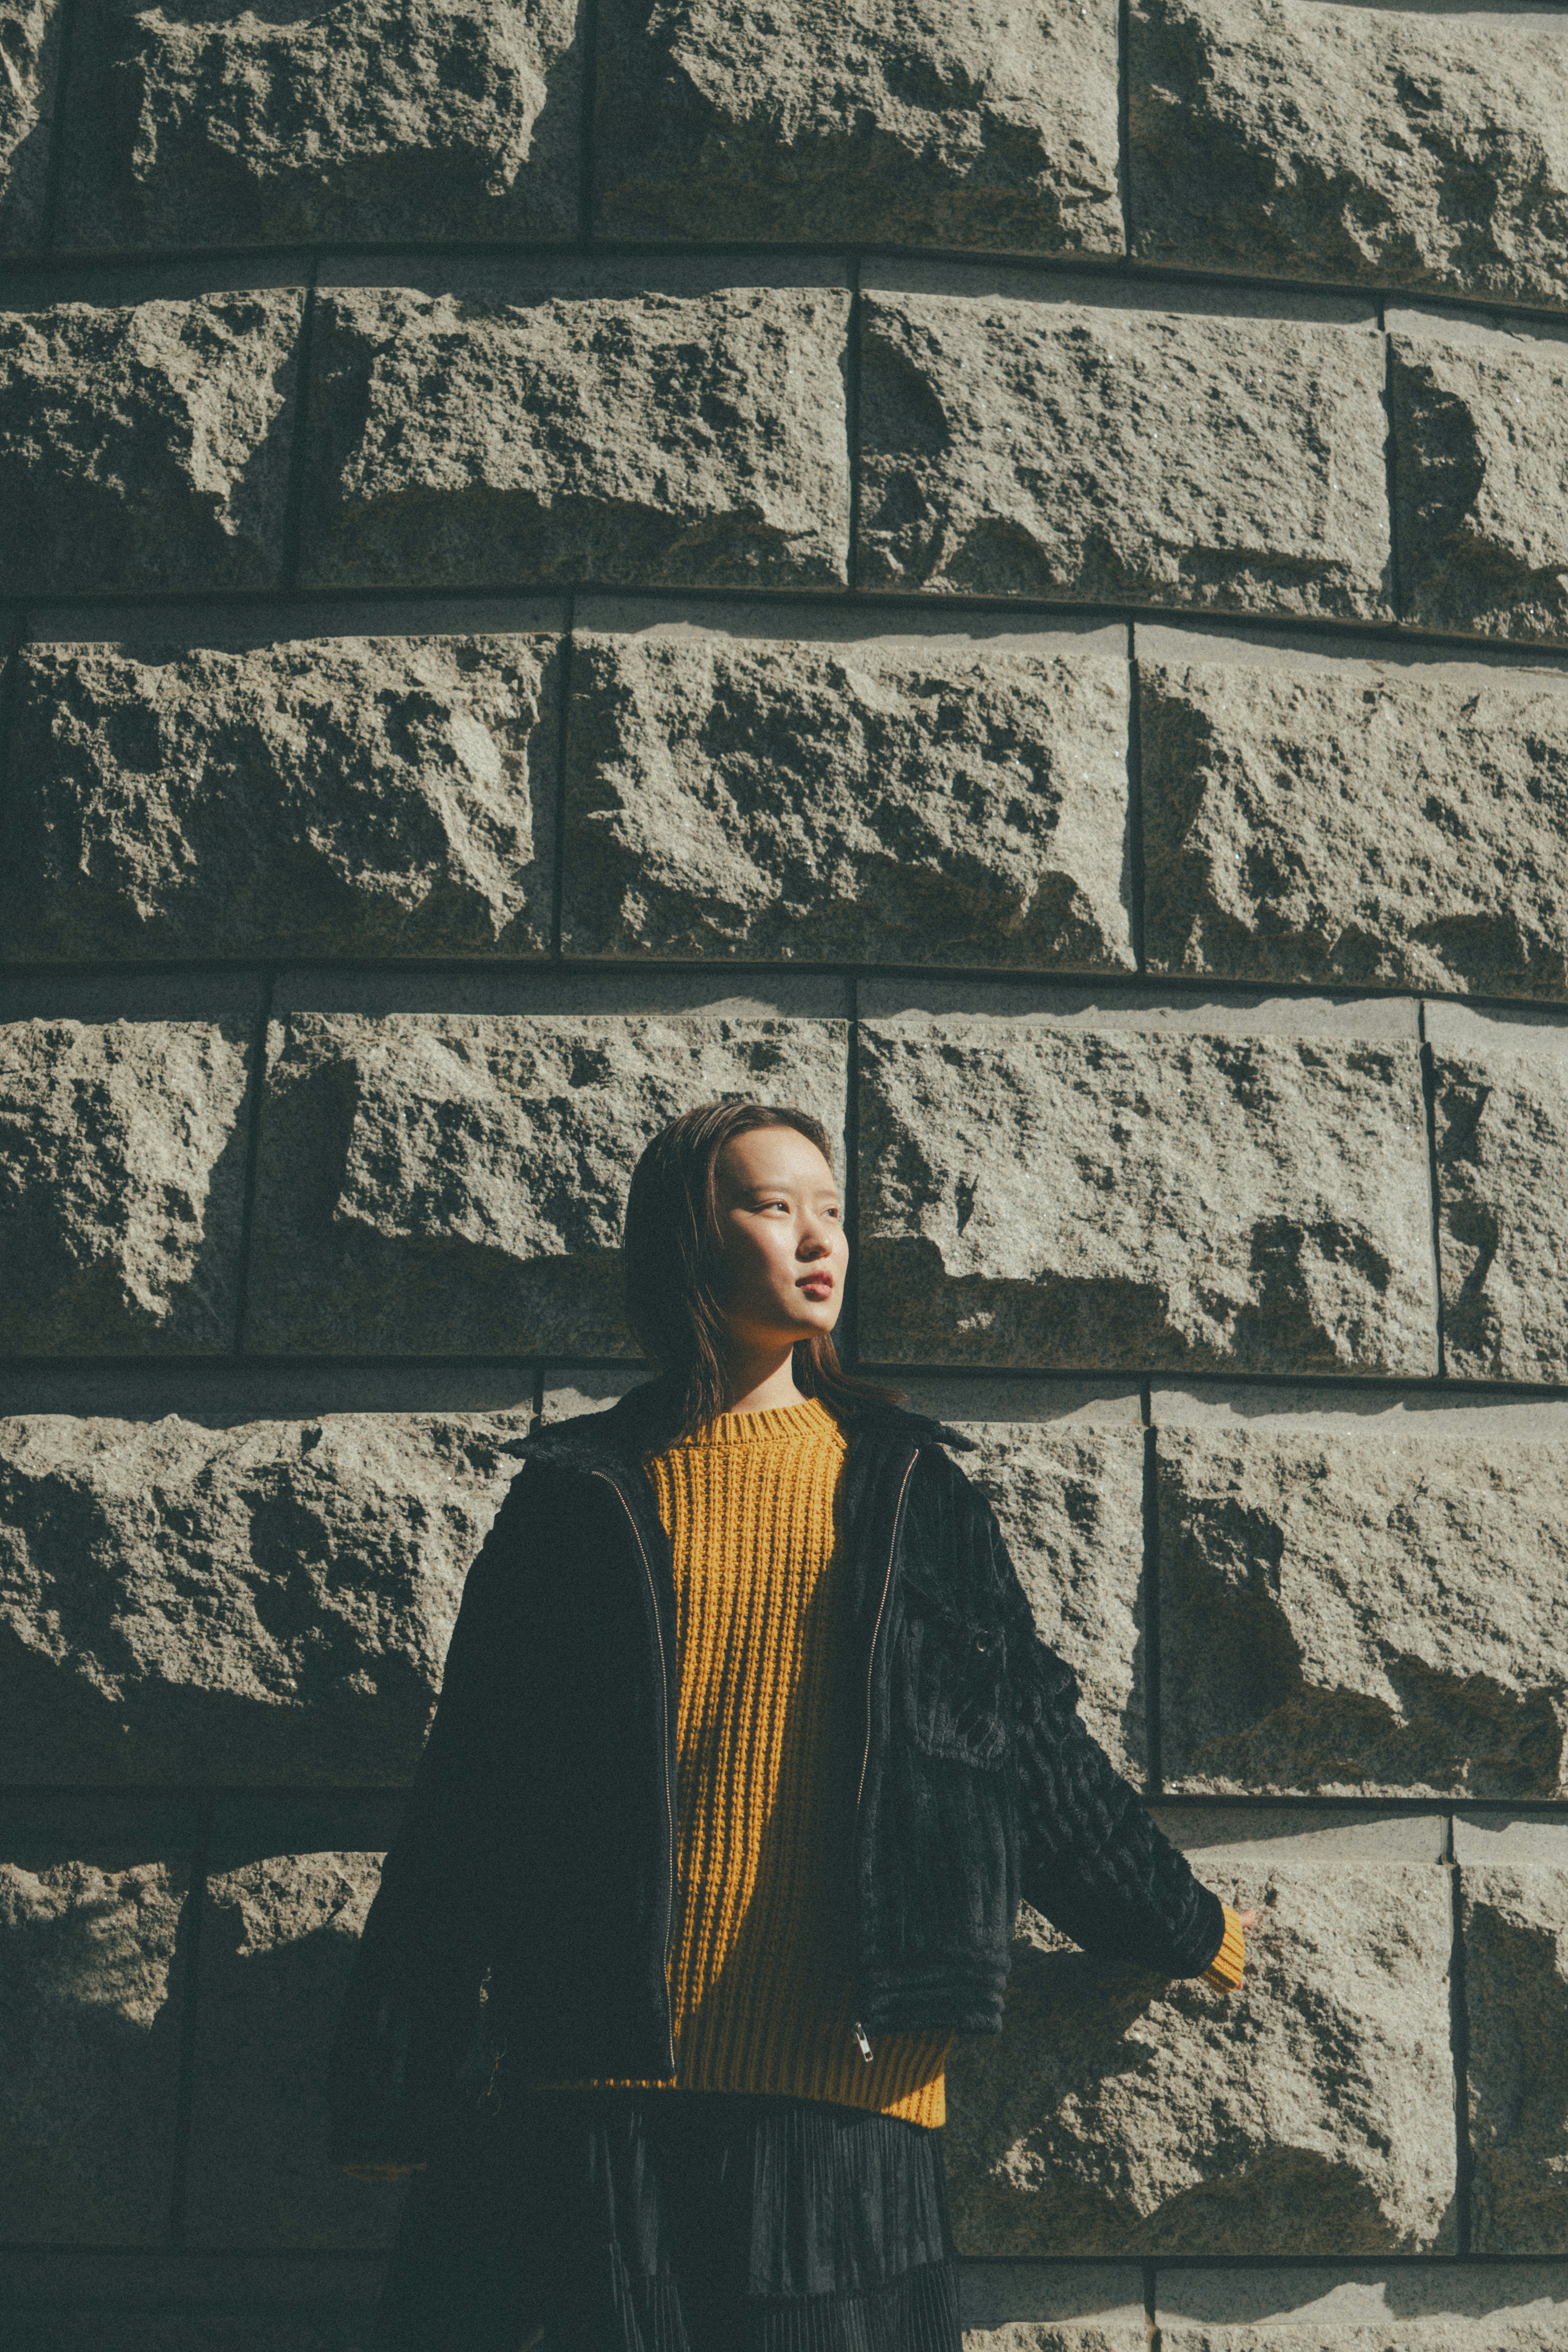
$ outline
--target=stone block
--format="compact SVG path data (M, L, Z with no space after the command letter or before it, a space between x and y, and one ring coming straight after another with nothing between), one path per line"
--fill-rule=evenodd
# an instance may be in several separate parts
M1558 2352L1568 2336L1568 2272L1549 2267L1402 2263L1395 2266L1208 2271L1197 2267L1161 2272L1156 2287L1156 2316L1164 2352Z
M1210 1871L1277 1860L1313 1863L1327 1861L1441 1863L1448 1858L1449 1815L1444 1812L1380 1811L1364 1802L1271 1805L1249 1799L1239 1802L1169 1801L1152 1805L1150 1811L1172 1842L1179 1844L1201 1876Z
M1120 255L1123 245L1118 166L1116 16L1110 0L1000 15L965 0L933 0L892 13L881 0L794 0L760 16L727 0L651 11L631 0L614 0L601 11L597 80L598 227L608 236L647 238L834 240L979 250Z
M1426 289L1527 305L1568 304L1568 31L1558 10L1529 8L1467 12L1416 5L1382 9L1295 0L1137 0L1131 13L1129 61L1131 203L1136 256L1161 265Z
M296 351L305 297L298 288L278 287L137 299L127 284L124 299L61 299L46 307L0 310L0 506L6 517L0 588L5 594L186 591L267 586L280 578L296 395Z
M843 370L851 295L841 283L735 285L713 264L649 285L649 267L566 265L523 278L510 266L420 278L391 256L374 264L387 284L332 284L319 296L313 346L312 431L301 577L308 584L458 586L563 582L621 585L837 586L846 579L849 493Z
M966 2255L1340 2254L1452 2251L1456 2160L1447 1976L1452 1933L1447 1874L1439 1866L1275 1863L1202 1871L1228 1903L1258 1910L1242 1990L1226 1998L1195 1979L1161 1979L1072 1949L1051 1931L1019 1938L1000 2039L959 2041L950 2063L947 2162L956 2244Z
M771 626L737 614L705 615L703 625L589 608L574 634L567 793L563 948L569 955L726 956L1131 970L1134 961L1127 881L1127 675L1122 630L1081 635L880 636L860 623L834 629L779 614Z
M237 650L204 644L56 644L27 646L17 662L6 807L0 816L0 937L17 957L541 954L551 946L559 732L559 635L537 627L514 634L298 636Z
M1350 305L1316 307L1340 322L1268 314L1250 296L1194 297L1192 308L1163 310L1120 282L983 280L979 274L910 269L898 286L876 285L863 298L859 580L864 588L1291 614L1338 619L1390 616L1382 346Z
M1472 2237L1477 2252L1491 2255L1568 2252L1568 1861L1560 1866L1507 1862L1461 1868L1470 2144Z
M643 1365L616 1370L559 1371L546 1370L539 1419L542 1426L584 1413L607 1410L651 1376L652 1367Z
M0 47L6 68L0 79L0 253L14 255L36 252L42 248L51 139L50 123L59 58L63 0L0 0Z
M255 982L150 980L8 983L0 989L0 1243L8 1275L0 1296L0 1349L43 1354L205 1353L233 1347L238 1302L250 1062L260 999Z
M967 1410L960 1386L915 1382L908 1399L913 1409L931 1412L974 1441L978 1451L960 1457L962 1466L995 1508L1011 1559L1030 1600L1040 1635L1063 1656L1080 1680L1083 1721L1120 1769L1140 1783L1146 1769L1143 1576L1144 1433L1137 1420L1135 1397L1116 1418L1065 1416L1015 1418L1022 1401L978 1397Z
M358 1849L246 1854L268 1840L221 1823L203 1920L196 2035L193 2056L187 2238L196 2247L259 2243L282 2248L372 2247L388 2242L403 2195L402 2185L354 2180L329 2161L326 2087L331 2037L360 1933L379 1882L381 1853Z
M630 1171L645 1143L679 1110L722 1095L800 1104L841 1134L848 1072L843 987L835 982L769 983L767 998L731 996L685 982L479 981L297 983L277 1005L270 1035L249 1297L251 1345L283 1351L464 1355L538 1350L606 1357L637 1355L622 1314L618 1249Z
M960 2315L966 2352L1148 2352L1149 2338L1140 2270L1134 2265L970 2263L960 2267Z
M1448 1372L1465 1377L1547 1382L1562 1381L1568 1360L1568 1030L1467 1018L1456 1009L1433 1006L1427 1011L1434 1066L1436 1157L1439 1204L1445 1357Z
M1193 1007L1178 1027L1140 1029L1138 1009L1058 1015L977 986L948 999L928 987L915 1009L864 1021L860 1044L861 1349L874 1360L1097 1367L1427 1373L1435 1369L1434 1308L1424 1119L1416 1045L1400 1035L1313 1035L1312 1008L1291 1006L1306 1034L1227 1033L1218 1007Z
M147 10L132 0L89 0L75 28L59 244L76 251L424 239L570 239L577 231L581 60L573 0L520 0L486 8L470 0L356 0L333 8L291 0L260 13L221 13L194 0Z
M1175 1790L1544 1798L1568 1797L1568 1484L1561 1447L1446 1436L1438 1415L1415 1433L1378 1423L1363 1431L1161 1425L1156 1438L1161 1635L1161 1758L1166 1784Z
M1444 320L1427 320L1390 335L1389 391L1395 457L1394 483L1404 616L1420 627L1568 644L1568 341L1543 333L1489 333ZM1390 328L1405 324L1391 312Z
M1491 1865L1543 1864L1568 1872L1568 1813L1537 1814L1511 1818L1493 1810L1458 1813L1452 1817L1453 1859L1462 1865Z
M14 1783L395 1784L411 1777L432 1711L463 1582L517 1465L497 1448L529 1426L528 1413L329 1413L213 1427L176 1416L123 1420L40 1412L0 1423L0 1779Z
M1446 992L1560 998L1568 993L1568 676L1473 665L1353 661L1333 666L1211 658L1199 638L1186 656L1160 631L1163 658L1138 657L1147 955L1151 970L1279 982L1404 986Z
M11 1798L0 1832L0 2035L7 2056L0 2074L0 2196L13 2242L142 2247L163 2242L174 2183L193 1818L168 1801L144 1811L140 1820L99 1795L89 1805L41 1808Z

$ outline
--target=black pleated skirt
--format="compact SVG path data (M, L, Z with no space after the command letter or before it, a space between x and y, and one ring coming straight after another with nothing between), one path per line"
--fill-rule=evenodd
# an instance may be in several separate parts
M378 2352L517 2352L542 2326L541 2352L960 2352L956 2283L938 2131L815 2101L703 2093L535 2094L504 2124L434 2165L413 2184L389 2272L377 2339Z

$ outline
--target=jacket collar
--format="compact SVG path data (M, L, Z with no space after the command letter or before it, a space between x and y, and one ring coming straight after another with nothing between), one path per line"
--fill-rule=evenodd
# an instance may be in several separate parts
M585 1474L601 1470L640 1475L644 1456L657 1439L661 1387L655 1381L640 1383L611 1408L580 1414L541 1427L526 1439L508 1441L500 1450L534 1463L546 1463ZM889 1403L869 1401L858 1403L844 1425L852 1444L860 1439L945 1447L960 1452L974 1450L974 1442L934 1418Z

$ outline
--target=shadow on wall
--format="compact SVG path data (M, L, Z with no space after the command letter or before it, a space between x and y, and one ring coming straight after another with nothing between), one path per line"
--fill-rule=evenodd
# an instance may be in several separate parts
M327 2064L340 2002L400 1808L395 1798L309 1803L299 1821L277 1809L220 1812L206 1885L191 2080L191 2133L185 2235L192 2245L219 2247L250 2243L319 2249L378 2249L389 2241L402 2193L397 2187L351 2180L328 2160ZM278 1851L287 1840L309 1850Z
M192 1967L194 1922L191 1896L196 1824L193 1808L168 1801L129 1809L95 1798L31 1811L12 1802L0 1843L0 1923L7 1948L0 2009L7 2060L0 2072L0 2198L6 2237L26 2242L151 2246L164 2242L175 2188L183 2021Z
M97 1797L46 1802L0 1845L0 1924L7 1942L4 2013L8 2057L0 2088L0 2188L8 2237L24 2242L155 2248L169 2244L177 2212L186 2246L375 2249L388 2242L398 2192L350 2180L327 2161L326 2064L340 1998L398 1811L397 1799L334 1800L220 1815L204 1882L193 1875L194 1808ZM356 1843L321 1851L312 1840L334 1833ZM91 1826L106 1814L116 1825L105 1835Z

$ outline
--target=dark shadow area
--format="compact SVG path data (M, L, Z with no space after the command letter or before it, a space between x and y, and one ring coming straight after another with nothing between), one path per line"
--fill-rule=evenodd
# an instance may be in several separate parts
M0 2074L0 2239L39 2243L146 2246L163 2243L177 2155L183 2017L194 1925L191 1892L197 1829L194 1809L177 1801L75 1796L32 1800L12 1794L0 1802L0 2032L8 2055Z
M198 2248L246 2245L348 2250L382 2248L389 2242L402 2196L402 2185L364 2183L348 2178L329 2159L326 2092L330 2045L363 1921L379 1883L380 1857L396 1827L397 1804L361 1797L286 1804L226 1799L217 1809L209 1861L192 2072L190 2164L186 2193L186 2241Z

